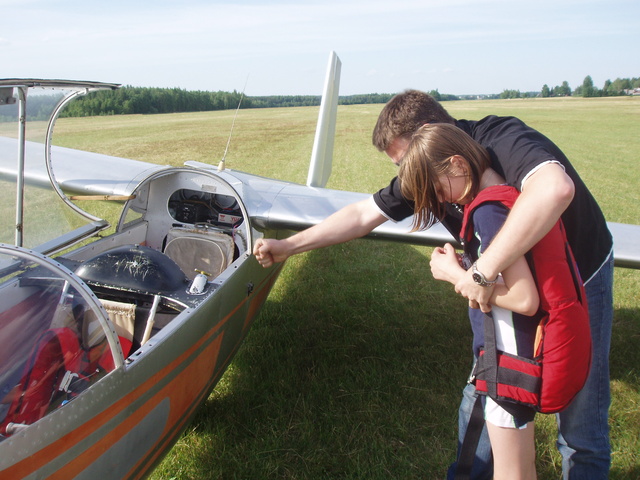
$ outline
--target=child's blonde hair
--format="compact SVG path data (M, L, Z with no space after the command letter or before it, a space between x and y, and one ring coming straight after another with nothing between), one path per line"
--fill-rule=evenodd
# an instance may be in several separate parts
M464 158L465 174L465 188L461 198L471 200L477 195L482 174L490 165L490 158L486 149L476 142L467 134L456 126L448 124L428 124L419 128L413 135L408 148L403 158L398 175L403 196L415 203L415 213L412 231L427 229L438 220L442 220L447 212L438 199L438 176L453 175L451 158L456 155Z

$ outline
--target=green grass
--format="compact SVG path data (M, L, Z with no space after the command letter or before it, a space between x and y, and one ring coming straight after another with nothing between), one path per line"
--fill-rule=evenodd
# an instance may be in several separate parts
M445 284L432 280L428 266L429 248L362 240L293 257L287 264L264 309L226 374L171 452L152 475L153 479L234 479L282 478L291 479L345 478L349 479L442 478L455 453L457 408L470 365L470 333L464 302ZM477 119L489 114L516 115L555 140L567 154L597 198L609 220L639 224L640 137L637 133L640 113L640 98L568 99L451 102L444 105L457 118ZM223 154L234 112L205 113L59 120L57 143L159 163L180 164L187 159L217 164ZM612 479L640 478L640 283L640 271L616 269L611 369L613 399L610 418L613 454ZM318 108L240 110L227 160L227 167L301 183L305 182ZM381 105L340 107L330 188L372 192L385 185L397 169L370 145L370 135ZM561 469L555 446L555 419L551 416L537 416L538 475L540 479L559 478ZM74 137L67 133L79 125L83 131Z

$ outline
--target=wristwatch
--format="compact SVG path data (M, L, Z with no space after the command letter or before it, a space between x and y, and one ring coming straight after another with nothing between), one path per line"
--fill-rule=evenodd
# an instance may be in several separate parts
M475 283L479 285L485 287L492 286L497 282L497 277L492 281L487 280L485 276L478 269L475 261L472 266L472 276Z

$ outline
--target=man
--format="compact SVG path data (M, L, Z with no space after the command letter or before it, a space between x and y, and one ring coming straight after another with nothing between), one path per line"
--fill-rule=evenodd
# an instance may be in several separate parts
M608 360L613 312L612 297L613 268L612 239L602 212L575 170L560 149L547 138L515 118L490 116L478 121L455 120L430 95L410 89L394 97L382 110L373 133L373 144L399 165L413 133L425 123L450 123L456 125L489 150L493 169L522 192L501 230L476 264L477 271L488 282L476 281L471 270L454 288L468 299L470 305L489 312L492 287L486 285L502 271L539 241L561 217L585 286L589 305L593 352L592 368L587 384L568 409L558 415L559 436L558 443L563 459L564 479L608 479L610 452L608 429L608 410L610 401ZM399 221L413 214L413 204L402 197L397 176L389 185L366 200L347 206L317 225L284 240L259 239L253 249L257 259L264 266L283 261L291 255L361 237L388 220ZM487 435L483 433L470 478L491 478L492 472L490 450ZM459 438L463 439L475 396L473 384L465 388L459 414ZM460 229L459 216L454 205L448 205L448 214L442 223L457 237Z

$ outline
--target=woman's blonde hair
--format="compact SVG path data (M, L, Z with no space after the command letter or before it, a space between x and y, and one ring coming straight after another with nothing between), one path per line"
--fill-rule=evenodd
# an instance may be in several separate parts
M490 165L490 158L486 149L476 142L467 134L456 126L448 124L429 124L421 127L413 134L408 148L403 158L398 175L403 196L415 204L415 213L412 231L427 229L438 220L442 220L446 213L445 207L438 199L438 176L453 175L451 158L455 156L463 157L466 181L464 191L460 199L472 199L477 195L482 174Z

